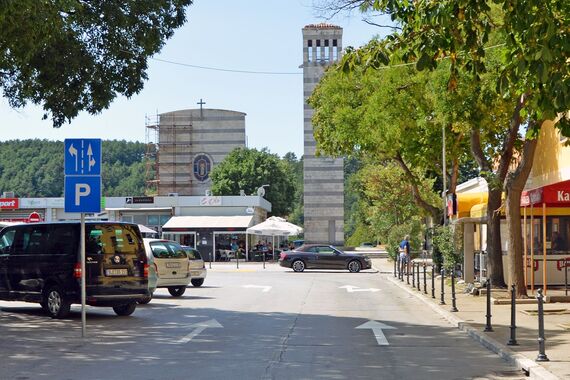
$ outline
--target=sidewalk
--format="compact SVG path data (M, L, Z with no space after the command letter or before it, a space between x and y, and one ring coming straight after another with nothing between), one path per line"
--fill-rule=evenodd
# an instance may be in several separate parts
M506 346L510 336L510 328L511 309L510 304L491 305L492 324L493 332L483 332L486 322L486 296L474 296L463 292L464 286L456 286L456 305L459 312L451 312L451 289L449 279L445 285L445 305L439 305L441 298L441 279L436 276L435 285L435 300L431 296L431 270L428 270L427 287L428 295L424 294L423 281L423 271L420 276L421 292L411 286L412 280L410 275L410 285L407 284L405 275L403 282L393 276L394 263L386 259L372 259L373 266L381 272L388 280L424 301L452 324L467 333L473 338L508 361L515 363L521 368L528 372L531 378L538 379L570 379L570 303L550 303L544 304L545 344L546 355L551 361L538 363L534 362L538 354L538 320L536 314L537 304L516 304L516 339L519 346Z

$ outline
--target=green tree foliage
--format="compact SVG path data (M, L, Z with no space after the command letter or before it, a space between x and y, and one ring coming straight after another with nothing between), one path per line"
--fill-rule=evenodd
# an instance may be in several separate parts
M303 193L304 189L303 182L303 159L298 159L294 152L289 152L284 155L283 160L289 167L289 170L293 173L294 179L295 193L293 201L292 211L289 215L288 221L299 226L304 226L304 200Z
M131 96L140 92L147 77L147 59L159 52L163 45L186 20L185 7L191 4L193 0L98 0L94 1L60 0L41 1L35 0L6 0L0 7L0 86L11 107L22 107L29 102L44 106L44 119L50 117L55 128L77 116L80 110L95 114L107 108L117 95Z
M63 197L64 183L63 163L64 157L64 142L34 139L36 140L19 140L0 142L0 191L14 191L17 197ZM103 192L104 196L143 196L145 189L145 165L143 161L146 145L142 143L122 141L103 141L102 170Z
M272 215L287 216L292 211L295 194L295 177L289 164L265 149L260 150L244 148L236 148L219 164L211 172L212 186L212 192L217 195L238 195L242 189L247 194L257 194L257 189L264 184L271 185L265 188L266 193L265 197L272 205Z

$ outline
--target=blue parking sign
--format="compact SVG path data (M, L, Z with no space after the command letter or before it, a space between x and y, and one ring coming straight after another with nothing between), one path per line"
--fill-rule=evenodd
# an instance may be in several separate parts
M97 213L101 211L101 176L65 176L65 188L64 192L65 200L65 212L90 213Z
M65 139L64 144L64 175L101 175L101 139Z

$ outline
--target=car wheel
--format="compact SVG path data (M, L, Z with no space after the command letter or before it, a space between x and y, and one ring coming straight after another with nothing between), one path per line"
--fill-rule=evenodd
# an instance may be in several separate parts
M119 316L128 316L132 314L135 310L137 305L135 301L130 303L116 306L113 307L114 312Z
M356 260L353 260L349 262L348 266L348 270L353 273L356 273L360 271L361 270L361 266L360 262Z
M179 297L183 295L186 289L185 285L180 287L168 287L168 290L170 294L174 297Z
M150 295L146 297L139 301L137 302L140 304L146 304L150 303L150 302L152 299L153 298L153 294L151 293Z
M61 287L57 285L49 287L45 294L44 299L42 302L42 309L45 303L45 309L48 314L53 318L65 318L69 314L71 305Z
M204 283L204 279L202 278L198 279L192 279L191 281L192 285L196 287L200 287Z
M301 260L295 260L292 264L292 269L296 272L303 272L305 268L305 265L303 261Z

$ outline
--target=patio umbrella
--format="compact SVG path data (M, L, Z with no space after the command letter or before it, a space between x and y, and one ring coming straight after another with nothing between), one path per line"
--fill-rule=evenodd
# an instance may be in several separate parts
M273 239L276 236L286 236L297 235L303 232L302 228L298 226L288 222L284 219L276 216L272 216L263 222L259 224L253 226L247 229L245 233L250 234L268 236L272 236ZM273 257L275 257L274 252L274 243L273 246Z
M156 234L158 232L144 225L140 224L138 224L139 229L141 233L152 233Z

